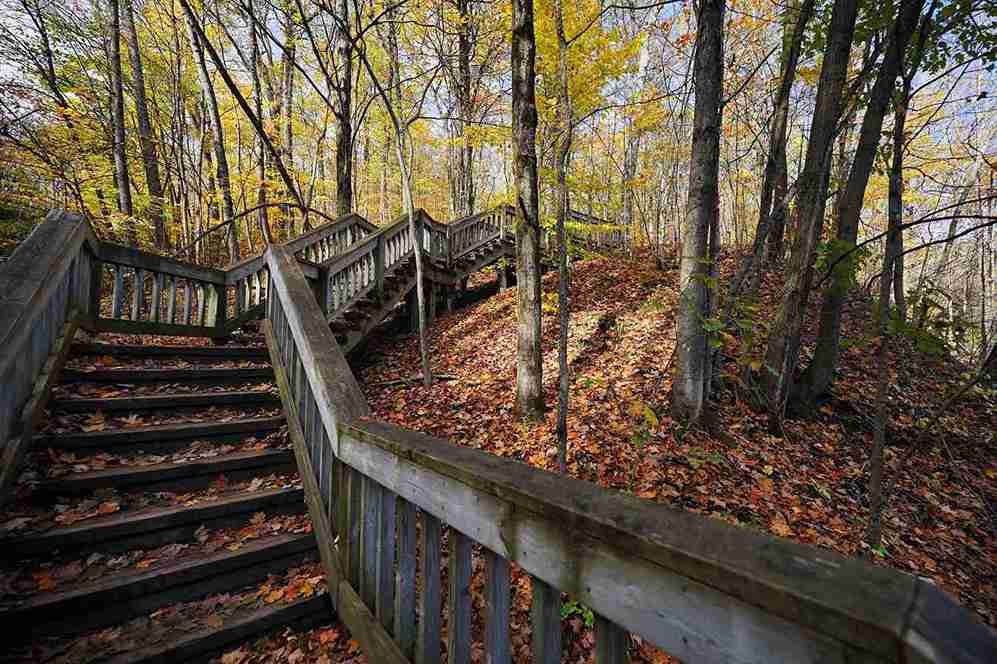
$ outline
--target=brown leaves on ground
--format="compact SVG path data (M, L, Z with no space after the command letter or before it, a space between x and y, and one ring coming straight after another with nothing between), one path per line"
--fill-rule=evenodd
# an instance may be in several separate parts
M843 327L846 346L833 399L812 417L786 421L784 438L768 435L766 418L748 402L752 388L731 378L741 373L733 359L760 357L770 316L778 309L780 275L766 275L757 309L754 343L740 349L725 341L714 433L685 430L669 417L677 274L674 269L658 270L646 255L633 261L618 257L578 261L572 271L570 361L569 473L611 488L850 555L856 555L868 515L866 488L875 387L874 344L865 343L872 325L869 305L859 297L847 304ZM897 481L885 515L885 555L875 561L930 578L991 624L997 621L997 544L988 506L997 503L997 468L990 453L997 428L997 408L992 397L976 391L944 415L927 443L901 465L906 442L913 440L943 397L963 381L957 361L926 356L902 340L892 358L891 425L885 472ZM375 337L367 348L360 377L376 417L465 445L554 470L556 445L554 411L538 424L526 424L513 417L516 332L516 291L507 291L440 319L429 329L433 371L455 377L426 388L419 383L390 381L419 374L416 337ZM544 277L543 318L544 381L547 404L556 405L556 274ZM802 354L805 364L813 347L819 298L813 298ZM730 273L734 260L725 259L722 273Z

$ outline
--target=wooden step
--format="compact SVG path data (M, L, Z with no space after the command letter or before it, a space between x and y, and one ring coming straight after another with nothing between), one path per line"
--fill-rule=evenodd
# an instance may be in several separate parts
M265 579L268 574L276 574L314 558L317 553L314 535L309 533L280 535L246 543L236 551L224 549L199 558L192 558L150 569L121 572L65 592L51 592L35 595L19 606L0 612L0 619L6 627L8 636L22 640L44 634L74 634L125 621L173 603L184 602L205 595L234 590Z
M220 441L244 438L247 434L264 433L278 429L285 423L282 415L276 417L248 418L219 423L213 422L197 422L88 432L68 433L35 437L34 444L70 450L81 450L169 442L174 443L206 438ZM153 449L147 445L141 449Z
M219 475L223 475L231 482L240 481L264 474L282 474L290 472L296 468L291 450L266 450L238 452L220 456L175 463L166 463L138 466L119 466L115 468L69 474L60 478L43 481L35 487L35 493L43 495L77 495L106 487L111 487L121 490L130 490L141 488L146 491L185 491L207 486Z
M223 406L249 406L276 405L280 403L279 397L272 392L260 390L250 391L206 392L184 394L156 395L134 397L57 399L50 402L49 408L56 411L67 412L92 412L98 410L108 412Z
M132 548L152 548L191 537L200 526L223 527L235 524L244 519L247 514L262 511L269 513L299 513L304 510L303 491L298 488L286 488L242 493L197 504L135 510L94 518L71 525L56 527L44 532L25 536L0 540L0 556L11 559L35 556L56 550L76 549L100 545L106 551L120 551Z
M71 349L74 354L81 355L93 355L119 357L173 357L207 359L223 359L268 360L268 352L265 347L245 346L163 346L123 345L103 343L86 343L78 342L73 344Z
M60 375L60 382L89 382L127 384L165 382L200 382L227 383L269 380L273 379L273 370L269 367L256 367L252 368L196 368L174 369L103 369L87 371L73 370L63 370Z
M294 625L303 629L310 628L334 620L334 615L327 593L285 604L266 606L258 609L250 614L225 622L222 627L191 632L176 640L142 649L125 653L108 660L107 664L173 664L177 662L207 661L211 655L216 654L230 646L287 625Z

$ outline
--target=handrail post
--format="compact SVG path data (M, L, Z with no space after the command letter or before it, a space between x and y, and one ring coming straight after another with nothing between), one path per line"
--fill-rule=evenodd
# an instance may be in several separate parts
M378 236L374 250L375 264L375 290L377 302L383 301L384 297L385 263L385 249L384 234Z
M211 303L213 310L210 315L213 317L213 325L218 333L217 338L227 336L225 329L227 320L227 287L223 284L213 284L213 300ZM239 298L239 292L235 296Z

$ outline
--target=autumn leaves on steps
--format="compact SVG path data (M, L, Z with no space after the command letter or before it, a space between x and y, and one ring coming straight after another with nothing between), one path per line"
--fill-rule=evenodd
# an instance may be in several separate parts
M36 439L16 496L0 519L2 547L0 618L5 626L2 661L86 663L98 661L139 662L200 660L219 650L282 625L312 625L329 620L330 615L310 524L305 513L301 490L264 347L260 345L173 347L98 344L77 344L53 396L47 421Z

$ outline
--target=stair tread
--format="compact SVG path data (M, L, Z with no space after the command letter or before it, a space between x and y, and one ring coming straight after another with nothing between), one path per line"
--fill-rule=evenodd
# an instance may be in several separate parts
M143 482L163 481L168 479L201 475L231 472L239 469L292 463L294 459L292 451L285 449L265 449L253 451L238 451L212 457L144 465L122 465L104 469L70 473L61 477L40 482L36 490L51 493L74 490L74 485L99 486L136 486Z
M237 491L223 497L206 500L199 503L149 507L121 511L80 521L66 525L58 525L43 531L0 540L5 545L4 549L8 556L18 554L20 549L30 554L32 550L49 542L56 548L61 540L76 540L95 541L112 538L116 535L136 535L149 531L166 528L175 523L199 522L211 516L246 511L256 511L269 504L303 500L303 490L294 486L273 489ZM89 533L91 537L75 537Z
M106 442L112 443L118 441L133 443L203 436L271 430L283 425L285 418L281 415L275 416L240 418L231 420L227 422L199 421L95 431L69 432L42 435L35 438L36 444L45 444L56 447L72 443L84 446Z
M50 410L82 412L89 410L102 410L107 411L176 408L204 405L241 405L249 403L254 404L269 402L279 402L279 397L268 390L250 390L246 391L229 391L184 393L122 397L93 398L81 397L56 399L50 402Z
M98 369L90 370L66 369L60 375L60 381L129 383L134 382L173 382L187 380L201 380L206 379L219 380L230 379L269 378L273 376L272 367L226 368L205 368L163 369Z
M73 636L33 638L32 642L18 651L16 661L48 661L53 657L80 664L95 662L138 663L190 661L218 651L232 644L269 631L276 627L305 620L312 625L330 621L333 617L325 588L324 576L315 562L297 566L276 577L272 576L262 583L251 583L234 592L211 592L194 599L172 603L109 626ZM267 597L272 592L277 592L281 597Z
M255 558L265 559L266 554L275 556L288 554L295 551L315 548L314 536L311 532L278 534L249 541L234 551L226 548L200 556L194 556L159 566L142 569L129 569L99 578L67 590L39 593L22 602L0 609L0 618L9 618L12 614L32 612L88 598L123 590L130 590L133 597L139 586L149 585L155 579L160 587L167 578L190 580L204 577L213 572L218 572L221 566Z
M71 351L77 355L139 356L175 357L176 356L232 358L268 358L267 348L261 346L207 346L131 345L113 344L102 342L77 342L72 345Z

